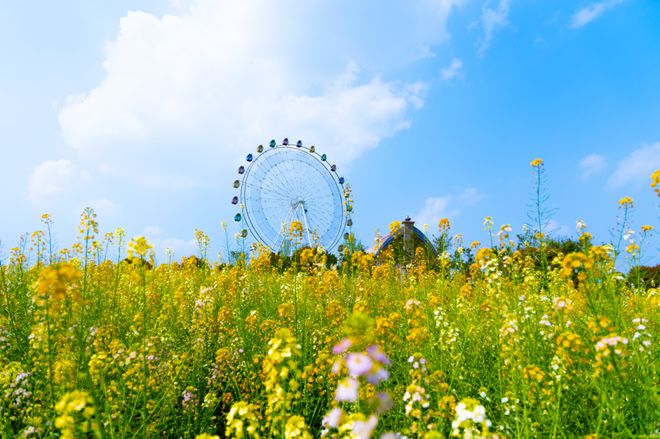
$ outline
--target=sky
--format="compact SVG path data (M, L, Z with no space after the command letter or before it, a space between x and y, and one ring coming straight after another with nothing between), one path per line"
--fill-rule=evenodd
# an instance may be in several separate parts
M227 221L230 242L235 232L232 182L247 153L271 139L300 139L328 155L351 185L355 202L354 232L368 248L377 229L386 234L389 222L409 216L433 235L439 218L450 217L453 232L462 234L466 242L488 241L482 220L491 215L496 227L510 223L514 234L522 231L534 202L531 160L543 158L548 229L553 235L576 238L576 220L584 221L598 244L612 241L622 212L617 203L625 195L635 199L629 224L637 240L644 223L660 229L660 200L650 188L650 174L660 167L660 2L653 0L454 0L380 1L164 0L62 1L6 0L0 10L0 206L0 259L5 259L21 235L41 228L41 213L50 213L59 248L74 243L81 209L93 206L103 233L122 227L129 238L145 234L161 256L170 247L177 257L196 253L193 231L200 228L210 236L213 255L226 248L221 222ZM660 263L660 241L656 233L642 250L644 263Z

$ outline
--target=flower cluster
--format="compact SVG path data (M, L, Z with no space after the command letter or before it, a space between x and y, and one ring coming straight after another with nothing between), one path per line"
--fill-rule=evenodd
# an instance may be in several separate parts
M660 169L658 169L652 173L651 178L651 182L650 186L652 187L658 196L660 196Z
M488 432L491 423L487 418L485 408L472 398L465 398L456 405L456 416L452 424L452 435L467 438L485 438L489 437Z
M129 241L127 254L129 259L140 259L153 258L153 247L147 240L144 236L138 236Z
M597 376L603 372L603 370L610 372L616 369L620 373L618 362L621 362L626 354L626 348L629 343L627 338L615 334L611 334L608 336L603 338L597 342L595 346L596 356L596 360L594 364L594 374Z
M62 396L55 408L58 415L55 421L55 425L61 432L61 438L75 438L78 431L84 433L92 432L99 434L99 426L97 422L93 420L95 410L92 397L87 392L76 390Z
M389 373L385 366L390 365L390 360L380 346L370 343L373 329L371 320L362 315L356 314L351 317L347 323L348 336L343 339L333 347L333 354L337 357L333 367L333 373L346 375L339 379L335 393L335 405L326 415L323 419L322 437L335 437L370 438L374 431L378 422L378 415L388 410L391 406L391 401L388 393L375 391L376 387L388 379ZM355 409L361 405L371 408L365 413Z

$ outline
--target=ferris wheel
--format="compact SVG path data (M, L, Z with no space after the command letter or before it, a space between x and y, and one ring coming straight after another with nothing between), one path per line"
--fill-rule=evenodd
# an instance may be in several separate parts
M230 201L241 209L233 218L245 226L241 233L244 238L250 232L256 240L274 252L286 251L292 248L292 234L296 234L296 241L293 245L321 246L327 250L333 249L341 238L346 225L352 226L350 215L352 208L349 190L343 177L338 174L336 164L329 164L327 154L318 154L314 146L305 147L300 139L293 145L285 138L280 145L272 139L268 147L258 146L255 154L249 153L246 157L247 164L238 168L239 177L232 183L238 193Z

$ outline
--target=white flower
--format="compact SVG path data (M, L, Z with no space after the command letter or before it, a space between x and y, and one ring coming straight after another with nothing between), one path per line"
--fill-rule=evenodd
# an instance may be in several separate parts
M339 428L340 422L343 412L341 408L335 407L326 414L322 421L322 425L325 427L334 428Z
M357 439L370 439L376 427L378 419L375 415L371 415L366 421L355 421L353 425L351 437Z
M353 402L357 400L359 382L354 378L349 377L344 379L339 382L336 391L335 396L335 400L339 402L342 401Z
M372 368L373 364L371 359L368 355L361 353L349 353L346 358L346 365L348 369L349 374L355 377L364 375L369 372Z

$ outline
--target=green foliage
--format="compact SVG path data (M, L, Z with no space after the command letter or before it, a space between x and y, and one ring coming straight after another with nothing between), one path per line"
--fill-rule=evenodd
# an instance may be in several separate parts
M0 270L0 430L4 437L36 436L41 437L192 437L201 433L253 437L319 437L324 430L347 436L359 427L371 430L362 437L377 437L386 432L402 432L408 437L448 437L454 433L485 437L494 433L507 437L578 437L589 435L630 437L655 434L660 421L660 403L657 393L658 324L657 287L651 287L659 268L639 268L630 273L631 285L621 278L606 248L564 240L544 240L547 255L557 260L547 266L547 288L541 287L546 279L534 243L514 249L503 239L500 247L473 247L474 255L453 238L430 265L423 255L404 269L388 257L377 263L356 244L351 253L351 270L339 270L327 254L305 247L288 259L265 251L233 265L216 266L197 256L161 265L147 265L149 244L136 238L130 260L123 260L123 248L107 253L120 255L112 262L95 254L108 248L91 237L94 226L89 215L80 246L35 258L19 246ZM337 427L327 428L330 413L340 414ZM387 401L382 392L392 398L387 411L376 402Z
M653 266L638 266L632 267L627 276L628 281L633 285L637 287L652 287L656 288L660 287L660 264Z

